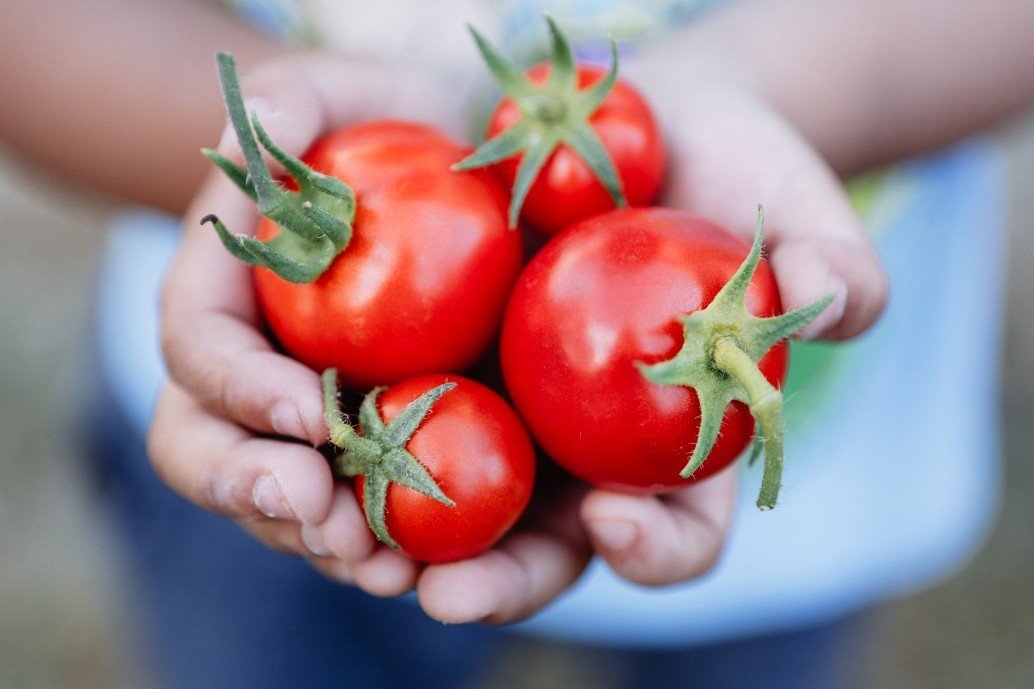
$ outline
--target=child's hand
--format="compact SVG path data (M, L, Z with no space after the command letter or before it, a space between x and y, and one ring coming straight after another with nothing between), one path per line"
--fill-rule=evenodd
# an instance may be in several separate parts
M837 298L804 332L802 336L841 339L855 336L870 326L881 312L887 299L887 278L835 175L802 137L762 102L742 89L714 84L663 86L647 93L663 122L672 162L665 204L699 213L740 234L749 242L754 233L758 203L764 204L766 223L766 254L778 281L784 310L792 310L832 292ZM734 490L733 471L663 497L636 497L597 490L588 494L580 513L597 552L624 578L644 584L675 583L704 572L717 557L729 524Z
M149 437L149 452L157 474L174 490L201 507L230 516L262 542L275 549L306 556L324 575L356 585L375 595L398 595L416 586L423 608L443 621L462 622L482 619L501 622L532 614L573 582L587 563L591 549L577 518L578 489L566 489L556 499L542 500L515 531L489 553L461 563L425 568L375 542L349 484L335 483L325 458L312 447L327 441L318 374L274 350L262 332L249 267L229 255L211 228L197 224L206 213L216 213L232 231L247 232L256 225L255 205L219 172L212 173L186 214L183 243L167 278L162 307L162 343L171 378L160 398ZM301 154L320 133L353 122L389 116L404 117L454 127L464 122L461 84L452 79L446 88L427 75L397 73L373 64L323 55L303 55L273 60L243 77L243 91L273 139L291 153ZM241 159L234 138L228 134L219 147L226 156Z

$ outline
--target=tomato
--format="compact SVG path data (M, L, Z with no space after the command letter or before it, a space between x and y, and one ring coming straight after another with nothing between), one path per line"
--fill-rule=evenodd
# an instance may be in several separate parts
M514 403L533 436L550 456L576 476L598 486L637 492L663 492L687 485L680 475L697 441L702 411L694 388L652 382L639 368L672 359L684 345L684 329L679 318L707 307L738 269L750 247L742 238L703 218L672 209L621 209L580 223L553 238L526 267L515 286L503 320L501 358L505 381ZM741 453L752 439L755 424L747 405L737 401L722 406L721 431L705 462L691 476L699 480L723 470ZM746 310L757 316L773 316L782 310L776 283L768 266L762 261L745 291ZM770 385L778 387L785 378L789 358L785 340L769 348L757 364Z
M612 160L629 206L645 206L655 201L662 185L666 167L666 156L661 133L647 101L626 81L618 78L613 89L588 121ZM582 157L562 142L548 159L532 185L522 208L521 218L542 235L552 235L576 222L615 208L615 202ZM491 138L503 132L520 119L521 113L514 100L504 99L497 107L489 120L487 136ZM606 71L593 66L577 65L577 81L580 91L589 88L604 78ZM499 162L495 167L508 186L513 186L521 156ZM550 71L549 64L539 64L526 72L527 79L537 84L546 84Z
M535 473L535 458L532 444L517 415L501 397L479 383L460 376L435 374L407 379L381 392L377 390L367 397L365 414L360 414L363 438L357 440L346 432L342 444L361 454L364 440L378 441L384 449L392 446L385 439L404 410L422 405L415 413L416 429L396 442L426 471L430 483L421 492L384 475L394 470L384 462L363 467L361 460L349 471L347 465L343 473L356 475L356 490L376 534L383 526L390 544L412 559L435 564L468 558L487 550L512 527L530 501ZM378 501L367 494L368 481L377 481L380 475L382 499ZM336 408L328 418L334 439ZM324 386L333 385L333 372L324 378ZM389 432L378 434L378 420L386 426Z
M337 366L345 383L358 389L394 382L423 373L464 369L476 360L496 334L507 294L521 266L521 238L507 229L507 196L496 178L484 171L457 172L450 169L470 151L426 125L386 120L350 126L323 136L300 160L283 151L270 139L255 116L247 118L232 55L219 53L217 63L229 115L246 161L245 168L214 151L203 152L243 191L255 199L263 216L255 236L231 234L214 214L201 220L212 223L225 247L238 258L255 266L254 279L259 303L271 331L288 354L316 369ZM289 173L281 184L273 180L260 152L259 144Z
M651 204L661 188L666 162L661 135L650 108L638 92L618 76L619 57L615 43L611 40L611 66L606 70L576 62L569 41L556 21L546 14L551 42L550 60L522 73L481 35L471 29L481 55L504 97L489 119L487 140L476 152L456 165L454 169L471 169L492 165L513 189L508 220L515 226L518 216L542 234L552 235L575 222L617 207Z
M483 172L453 172L448 169L468 151L427 126L401 122L384 121L353 126L323 137L302 159L315 170L344 180L356 193L356 213L351 242L323 274L311 283L294 284L259 266L253 269L258 298L270 328L287 353L316 369L336 366L347 384L358 389L398 381L417 374L443 370L464 370L482 353L496 333L506 297L521 265L520 237L506 228L506 194L497 182ZM266 241L280 231L275 222L263 217L256 236Z

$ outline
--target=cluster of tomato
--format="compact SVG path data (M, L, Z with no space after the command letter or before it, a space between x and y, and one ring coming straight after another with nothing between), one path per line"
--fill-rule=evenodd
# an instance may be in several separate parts
M608 70L577 64L560 29L550 20L552 59L523 74L475 32L474 37L505 97L491 116L487 142L474 152L420 123L375 120L324 135L300 161L277 148L243 105L231 57L220 55L220 72L228 107L248 168L206 152L257 203L264 217L254 236L229 234L215 216L209 216L230 252L256 266L253 277L265 319L285 353L324 373L325 406L339 475L353 477L370 526L382 541L415 559L434 563L462 559L487 549L516 522L532 495L536 459L529 431L544 453L578 477L595 485L642 492L668 491L721 470L742 453L753 437L755 413L771 446L778 440L778 412L768 400L786 375L786 328L772 274L760 258L760 226L754 247L712 222L680 211L646 206L654 202L664 178L665 153L656 122L641 95L617 77L617 54ZM505 390L516 409L488 386L457 374L494 357L496 337ZM338 381L352 391L366 391L355 428L339 412ZM549 241L523 266L519 223ZM262 161L258 143L285 167L290 179L276 183Z

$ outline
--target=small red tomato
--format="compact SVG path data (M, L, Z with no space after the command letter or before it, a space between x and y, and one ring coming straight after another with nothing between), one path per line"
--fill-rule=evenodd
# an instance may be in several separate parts
M357 493L373 531L382 540L414 560L435 564L470 558L490 548L515 524L530 500L536 471L533 446L517 415L502 398L484 386L461 376L432 374L409 379L385 389L373 390L366 400L360 413L361 436L354 433L329 406L333 401L333 371L324 374L332 441L348 451L336 462L339 473L355 476Z
M499 184L484 172L457 173L448 169L468 151L425 125L384 121L353 126L323 137L302 159L315 170L339 178L353 188L357 200L351 243L316 281L304 284L289 283L265 268L255 268L254 275L262 310L276 338L289 354L316 369L337 366L347 386L363 389L434 371L463 370L475 361L496 334L508 292L519 271L522 252L519 235L506 229L506 196ZM257 238L268 240L279 231L274 221L263 218Z
M753 246L712 222L681 211L653 208L619 210L579 223L552 239L527 266L515 286L504 319L501 343L502 369L513 401L532 434L550 456L575 475L595 485L639 492L661 492L685 486L684 477L705 478L725 468L746 448L754 433L753 412L765 430L766 474L760 506L774 506L782 463L781 398L778 389L786 374L788 359L785 337L802 327L829 303L829 297L780 317L778 287L768 266L761 259L761 221Z
M246 193L254 197L263 216L255 237L231 234L214 215L208 216L229 252L252 265L259 304L273 334L288 354L317 370L336 365L348 386L362 389L436 371L462 370L474 362L495 336L510 287L521 267L521 238L506 226L507 195L496 177L487 171L457 172L450 168L470 151L428 126L400 121L377 121L348 127L325 135L299 160L276 147L258 121L245 113L232 56L219 54L218 63L228 110L248 167L244 168L211 150L205 153ZM282 185L273 180L260 152L259 143L290 175Z
M663 181L666 157L660 130L646 101L628 82L618 79L607 97L590 117L589 122L614 165L628 206L644 206L656 201ZM548 159L529 190L521 212L522 219L541 234L550 236L581 220L614 209L616 204L592 170L578 153L562 142ZM512 99L504 99L494 111L488 125L487 137L492 138L510 127L522 117L518 106ZM605 78L605 70L593 66L579 65L577 71L579 90L586 90ZM521 158L510 158L497 164L496 168L507 186L513 187ZM550 73L549 64L539 64L526 72L528 79L535 84L546 84Z
M543 235L553 235L576 221L619 207L648 205L656 199L664 177L666 158L660 131L648 104L634 88L617 77L618 53L612 41L612 66L607 70L575 62L568 41L555 21L547 17L553 49L550 61L533 67L523 75L474 30L473 34L486 63L505 96L490 117L487 133L488 141L455 168L470 169L492 164L511 188L510 223L514 226L518 216Z

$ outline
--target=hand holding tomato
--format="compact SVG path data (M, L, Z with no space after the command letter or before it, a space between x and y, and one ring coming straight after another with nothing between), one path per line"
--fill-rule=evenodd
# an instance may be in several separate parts
M589 560L589 545L576 516L581 488L570 484L544 487L521 522L501 542L481 556L449 565L423 566L376 543L350 485L335 484L325 457L312 447L327 442L319 377L313 370L277 352L263 332L249 267L229 254L211 228L197 225L202 216L215 212L228 228L254 228L258 218L253 202L220 172L214 170L187 212L181 246L167 278L162 305L162 344L171 379L161 394L148 439L149 453L156 472L173 490L203 508L229 516L270 548L307 557L316 569L333 579L353 583L374 595L397 595L416 587L425 610L449 623L482 619L503 622L536 612L575 580ZM464 123L462 99L437 99L433 75L393 71L375 64L326 55L296 55L270 61L243 75L243 91L249 95L248 110L257 110L271 138L290 154L300 155L322 132L356 122L391 116L413 118L454 130ZM242 163L232 132L226 131L219 152Z
M677 73L670 64L651 64L648 56L629 70L662 118L671 160L665 205L706 216L749 241L755 230L757 203L764 204L766 215L766 257L779 287L783 311L800 308L832 292L834 302L802 333L804 337L848 338L861 332L874 322L887 298L886 277L835 175L810 145L769 107L746 90L729 84L672 82ZM665 496L636 496L596 489L587 496L580 513L597 551L621 577L643 583L671 583L700 572L689 564L698 548L718 552L712 542L701 538L698 529L710 524L709 533L720 532L723 541L733 492L731 481L720 487L729 471ZM687 519L686 500L697 501ZM792 457L786 464L792 473Z

